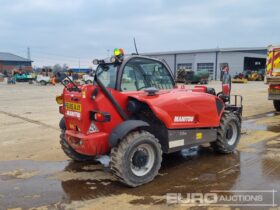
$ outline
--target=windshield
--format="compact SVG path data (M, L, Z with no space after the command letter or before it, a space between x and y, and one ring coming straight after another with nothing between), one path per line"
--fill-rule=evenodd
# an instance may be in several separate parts
M142 58L136 58L130 60L126 65L123 72L121 84L121 91L135 91L140 90L151 87L155 87L159 89L172 89L174 85L173 80L169 72L165 66L161 62L150 59Z
M117 71L118 65L114 64L107 64L103 65L99 65L96 71L96 75L103 84L106 87L111 88L115 88L116 84Z

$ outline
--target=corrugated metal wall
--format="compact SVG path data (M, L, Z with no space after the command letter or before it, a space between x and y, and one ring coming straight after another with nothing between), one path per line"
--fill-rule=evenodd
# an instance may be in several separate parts
M178 64L191 63L192 65L192 70L197 71L197 67L198 63L213 63L213 68L214 72L213 74L213 78L219 80L220 78L221 73L221 69L220 68L222 63L226 63L228 64L230 68L230 72L232 76L243 71L244 69L244 57L266 58L266 52L262 51L256 51L256 53L252 52L254 51L248 52L225 52L221 51L223 52L206 52L192 53L180 54L158 55L152 55L152 57L160 58L165 60L169 65L173 72L176 73L177 66ZM216 62L216 55L217 57L217 65ZM215 72L216 70L217 68L217 72Z

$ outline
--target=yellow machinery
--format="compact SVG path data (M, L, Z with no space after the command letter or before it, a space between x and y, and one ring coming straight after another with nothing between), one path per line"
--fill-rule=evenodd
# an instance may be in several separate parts
M244 78L234 78L233 80L232 78L232 83L248 83L248 80Z

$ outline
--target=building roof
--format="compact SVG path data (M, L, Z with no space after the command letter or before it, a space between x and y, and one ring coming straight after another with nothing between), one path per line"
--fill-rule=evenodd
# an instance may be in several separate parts
M200 53L218 52L242 52L247 51L245 52L252 51L267 51L267 47L245 47L241 48L220 48L206 49L188 50L172 51L160 52L142 53L144 55L166 55L183 54Z
M11 61L26 62L33 62L29 59L28 59L15 55L11 53L4 52L0 52L0 61Z
M68 70L70 70L76 73L85 73L90 72L93 70L90 68L71 68Z

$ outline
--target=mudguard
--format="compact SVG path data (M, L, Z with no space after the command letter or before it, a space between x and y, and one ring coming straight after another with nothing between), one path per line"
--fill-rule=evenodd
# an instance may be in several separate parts
M149 125L148 123L141 120L127 120L120 124L112 130L112 131L109 137L109 144L111 148L116 146L122 138L126 136L129 132L137 128L144 127L150 126Z

